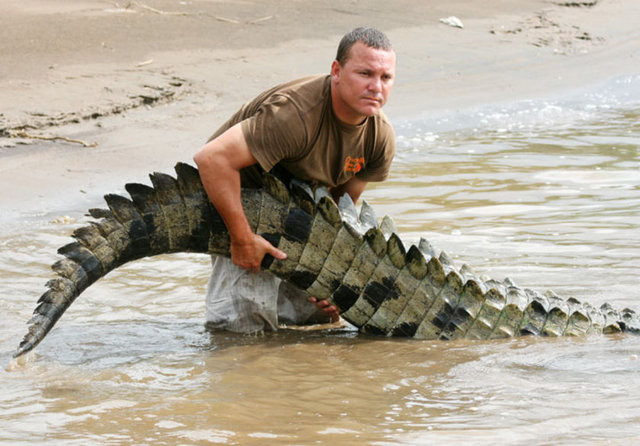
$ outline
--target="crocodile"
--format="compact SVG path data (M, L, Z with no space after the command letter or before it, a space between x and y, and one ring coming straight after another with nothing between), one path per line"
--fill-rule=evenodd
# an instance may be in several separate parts
M374 335L449 340L462 338L486 340L529 335L552 336L574 336L598 333L640 332L640 318L631 309L618 310L606 303L598 308L573 298L564 299L552 292L540 293L531 289L518 287L510 278L499 281L476 275L466 264L457 269L446 252L437 253L425 238L407 249L398 235L392 220L386 216L379 223L371 206L364 201L359 211L347 194L335 202L326 188L311 188L308 184L294 180L287 183L267 172L262 189L242 188L241 201L251 229L288 254L282 261L266 255L261 267L318 299L327 299L337 306L342 317L362 332ZM51 266L57 276L46 283L47 289L37 302L27 333L14 354L18 357L34 349L43 339L74 300L90 285L124 263L145 257L178 252L189 252L230 256L230 238L225 224L209 200L201 182L197 168L185 163L175 165L176 176L156 172L149 175L152 184L129 183L125 187L131 198L115 194L104 196L108 209L89 209L89 215L95 220L73 232L74 241L57 250L63 257Z

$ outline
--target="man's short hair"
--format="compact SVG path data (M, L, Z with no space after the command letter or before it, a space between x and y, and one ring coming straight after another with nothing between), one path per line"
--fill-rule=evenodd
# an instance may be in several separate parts
M341 66L348 60L351 47L357 42L363 42L366 46L387 51L392 51L392 46L390 41L384 33L374 28L357 27L343 36L339 44L337 52L336 59Z

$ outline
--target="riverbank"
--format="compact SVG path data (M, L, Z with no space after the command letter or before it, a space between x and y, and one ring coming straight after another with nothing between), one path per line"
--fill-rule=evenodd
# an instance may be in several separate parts
M26 3L10 0L0 22L0 55L4 62L0 70L0 169L4 186L0 195L3 223L82 212L99 203L101 194L121 190L125 181L141 181L153 170L169 171L176 161L187 161L219 124L248 98L274 84L300 75L327 72L341 34L358 25L372 25L387 31L398 53L398 78L386 111L393 122L427 113L453 112L478 105L544 97L590 86L613 76L637 72L640 41L635 21L640 5L631 0L569 2L528 0L517 3L502 1L480 6L472 1L435 2L428 8L409 0L391 3L378 0L345 2L224 2L152 0L136 2L84 0L69 4L63 1ZM439 19L456 16L464 28L447 25Z

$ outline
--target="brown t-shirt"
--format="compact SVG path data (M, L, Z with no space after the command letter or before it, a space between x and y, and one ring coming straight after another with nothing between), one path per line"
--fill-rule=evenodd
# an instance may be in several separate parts
M395 139L392 127L383 113L369 117L356 126L342 123L335 115L331 106L330 75L320 75L301 79L277 86L265 92L246 104L212 135L212 139L239 122L251 153L259 164L242 170L243 185L253 187L260 185L262 172L271 170L275 167L282 168L298 179L331 187L345 183L354 175L365 181L382 181L387 178L395 150Z

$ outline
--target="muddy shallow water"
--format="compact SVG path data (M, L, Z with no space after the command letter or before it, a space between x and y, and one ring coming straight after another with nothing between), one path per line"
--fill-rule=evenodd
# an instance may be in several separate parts
M71 225L53 221L56 215L39 215L0 235L0 310L5 315L0 330L0 443L11 445L46 440L48 444L444 444L619 444L640 441L640 337L628 335L571 339L528 338L490 342L393 340L359 335L348 327L307 331L283 331L262 336L213 334L203 330L204 294L209 267L208 257L182 254L142 260L120 268L90 288L77 300L25 365L5 370L48 275L57 247L67 243L71 230L85 221L79 208ZM594 92L560 100L528 102L396 123L399 151L389 182L374 186L364 195L380 215L393 215L404 241L414 242L423 235L454 259L496 279L510 277L520 285L600 304L606 301L618 307L640 308L640 151L639 78L622 78Z

